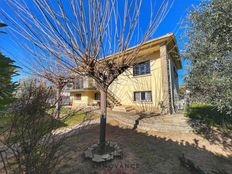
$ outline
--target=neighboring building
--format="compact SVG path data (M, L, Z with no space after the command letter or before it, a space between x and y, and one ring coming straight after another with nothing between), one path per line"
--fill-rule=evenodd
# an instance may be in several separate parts
M70 97L70 92L68 92L66 88L62 90L61 95L62 99L61 102L62 100L62 105L70 105L71 104Z
M180 57L178 51L177 44L173 32L166 35L147 42L142 46L140 54L136 59L133 67L130 68L116 79L109 88L108 99L109 106L112 106L113 110L128 111L132 110L154 112L159 112L162 110L167 113L171 113L175 112L178 99L178 77L177 70L182 68ZM83 105L95 105L99 103L100 95L98 89L96 88L94 80L87 77L77 79L77 80L69 89L71 102L73 107L77 107Z

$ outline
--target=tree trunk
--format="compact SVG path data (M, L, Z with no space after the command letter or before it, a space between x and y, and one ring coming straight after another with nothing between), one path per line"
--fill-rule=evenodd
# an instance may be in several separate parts
M102 150L105 146L106 129L106 124L107 108L107 90L100 90L101 95L100 102L101 115L100 118L100 134L99 141L100 145L102 148Z
M61 88L58 87L56 91L56 101L54 114L54 118L58 119L59 117L60 119L61 102L62 102L61 93Z

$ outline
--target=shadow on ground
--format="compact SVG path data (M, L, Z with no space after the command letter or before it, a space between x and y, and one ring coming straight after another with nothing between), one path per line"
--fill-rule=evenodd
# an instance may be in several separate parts
M199 168L209 173L213 173L213 171L221 171L229 174L232 170L232 157L226 157L214 154L203 148L198 147L197 142L191 144L183 141L179 142L172 141L172 140L155 136L149 136L144 133L139 133L131 129L125 129L110 125L107 125L107 139L113 141L118 142L122 148L124 153L122 159L118 159L102 164L96 164L83 158L83 151L92 144L98 142L99 128L97 124L93 125L90 125L86 128L81 128L81 130L76 130L76 134L72 133L65 141L61 151L59 161L60 159L59 165L53 173L88 174L123 174L138 174L142 173L147 174L198 174L199 172L183 165L183 161L189 161ZM183 160L183 154L186 160Z
M194 121L189 121L189 125L193 128L195 132L213 144L219 144L223 145L224 149L232 151L232 117L224 112L219 112L218 109L210 105L197 103L192 103L190 107L190 109L188 113L186 113L188 117L192 119Z
M140 113L138 114L139 116L135 121L135 123L133 127L133 130L136 130L138 126L140 121L147 118L152 118L162 115L158 113L152 113L148 114L144 113Z
M189 123L192 128L193 128L195 133L199 135L208 140L211 144L214 144L219 145L217 144L223 145L223 147L224 149L232 151L232 130L228 129L220 129L213 127L207 125L196 120L194 121L190 121Z

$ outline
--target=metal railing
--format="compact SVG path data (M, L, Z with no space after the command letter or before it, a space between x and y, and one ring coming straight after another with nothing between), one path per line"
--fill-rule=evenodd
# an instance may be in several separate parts
M94 88L92 89L96 88L95 81L93 79L87 78L82 78L78 79L74 80L75 81L71 84L66 85L65 90L71 90L86 89L90 89Z

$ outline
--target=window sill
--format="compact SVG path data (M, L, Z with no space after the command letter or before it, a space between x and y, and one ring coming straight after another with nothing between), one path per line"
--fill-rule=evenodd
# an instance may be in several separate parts
M151 73L147 74L139 75L133 75L133 78L137 78L142 77L151 76Z
M153 102L151 101L132 101L135 103L144 104L142 103L149 104L153 104Z

